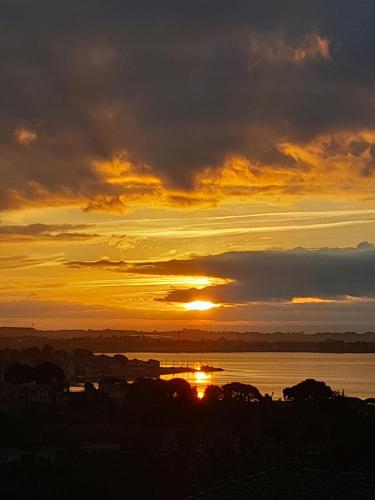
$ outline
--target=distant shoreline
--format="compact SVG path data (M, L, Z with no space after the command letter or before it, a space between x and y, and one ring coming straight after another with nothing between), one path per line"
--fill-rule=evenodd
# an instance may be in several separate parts
M22 349L31 348L35 346L41 348L46 345L50 345L54 349L85 349L95 352L107 353L122 352L178 353L182 352L189 353L241 353L248 352L303 353L334 353L338 354L349 353L375 353L375 342L346 342L337 340L316 342L307 342L306 340L298 342L279 341L259 342L253 341L220 339L214 340L181 340L152 338L143 336L103 337L76 337L72 338L62 337L48 337L40 336L26 336L0 337L0 349Z
M75 330L43 331L32 328L0 327L0 349L22 349L35 346L42 347L47 344L56 349L87 349L93 352L111 353L116 352L124 352L177 353L181 352L192 353L221 353L264 352L291 353L295 352L314 353L375 353L375 332L368 332L361 334L353 332L320 332L313 334L306 334L302 332L276 332L267 334L256 332L227 332L184 329L179 331L151 332L144 332L129 330Z

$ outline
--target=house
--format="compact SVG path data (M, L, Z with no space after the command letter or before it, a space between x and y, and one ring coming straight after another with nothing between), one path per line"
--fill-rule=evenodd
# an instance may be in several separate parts
M39 384L35 382L19 385L17 389L17 399L23 400L32 403L36 402L39 403L51 404L56 402L62 398L63 393L65 389L65 385L59 382L51 381L49 382Z

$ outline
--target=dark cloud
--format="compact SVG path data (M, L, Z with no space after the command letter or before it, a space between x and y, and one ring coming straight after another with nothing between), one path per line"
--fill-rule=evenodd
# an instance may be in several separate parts
M301 329L314 330L325 329L330 325L344 329L351 328L358 331L361 325L367 325L367 329L372 330L375 319L375 303L373 299L367 300L362 300L343 301L319 303L307 303L293 304L285 302L259 302L236 307L222 307L214 310L215 319L231 324L232 322L239 321L255 323L259 322L264 325L268 324L273 324L285 329L285 325L291 324L293 329L297 329L297 324Z
M375 120L372 108L375 73L373 22L375 7L371 2L307 0L225 1L182 2L143 0L136 3L125 0L62 2L7 0L2 2L0 40L1 102L0 125L0 209L21 203L23 199L58 203L76 198L83 203L96 196L120 196L121 186L106 183L90 166L93 161L104 160L125 149L134 164L149 164L168 186L192 187L194 174L203 168L222 164L227 155L240 154L261 165L272 164L293 166L293 161L278 151L277 143L284 140L309 141L318 133L375 126Z
M227 284L210 286L200 290L195 289L183 290L178 289L172 290L165 297L157 300L172 302L188 302L194 300L211 300L222 303L243 303L255 301L288 301L296 297L312 297L324 299L341 299L347 296L358 297L375 297L375 246L363 241L356 249L325 249L317 250L299 249L284 251L266 251L232 252L214 256L199 257L188 260L174 260L163 262L153 262L130 264L120 261L76 262L69 264L74 267L100 267L114 271L154 275L193 275L219 277L231 281Z

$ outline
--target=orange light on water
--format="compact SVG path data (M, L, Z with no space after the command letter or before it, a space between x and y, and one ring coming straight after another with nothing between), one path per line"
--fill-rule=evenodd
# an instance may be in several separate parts
M197 387L197 391L196 393L199 400L200 398L200 400L204 398L205 390L205 388L203 387L199 387L198 389Z
M194 372L194 377L196 384L197 384L195 388L198 399L202 399L204 398L205 390L211 378L211 374L203 371L199 368Z
M196 371L194 374L195 379L197 382L201 382L206 381L210 379L211 379L211 374L206 373L201 371Z

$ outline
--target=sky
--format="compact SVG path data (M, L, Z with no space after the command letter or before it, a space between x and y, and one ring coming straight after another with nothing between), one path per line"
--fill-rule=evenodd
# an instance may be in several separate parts
M375 63L374 2L363 0L231 0L162 0L51 1L3 0L0 36L0 325L29 326L40 328L113 328L155 330L186 328L273 331L371 330L375 324Z

